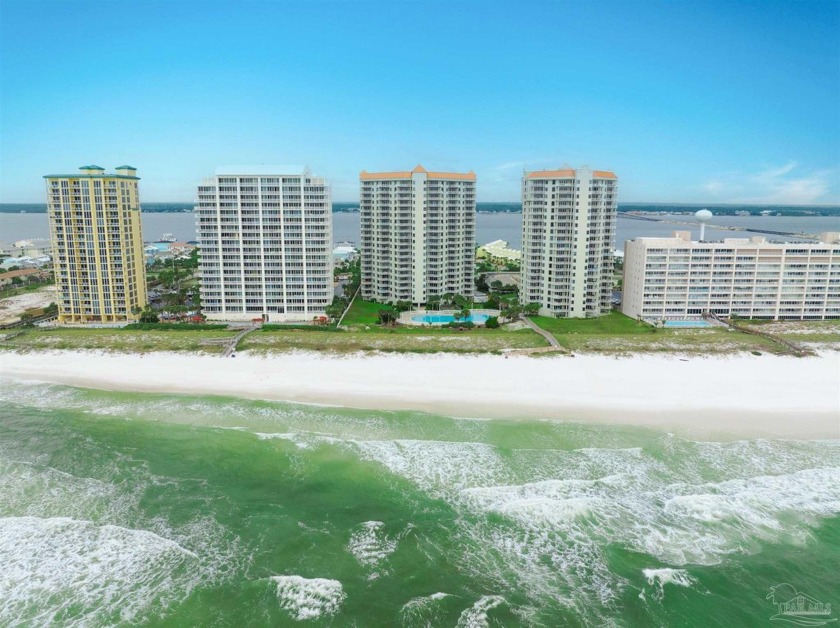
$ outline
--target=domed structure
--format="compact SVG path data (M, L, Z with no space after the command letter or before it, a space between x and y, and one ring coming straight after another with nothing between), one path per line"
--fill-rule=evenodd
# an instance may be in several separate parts
M695 213L695 217L699 222L703 223L707 222L712 219L713 215L712 212L707 209L701 209Z
M712 212L707 209L701 209L695 213L695 218L699 221L701 226L700 233L700 242L704 241L705 235L705 224L711 220L713 216Z

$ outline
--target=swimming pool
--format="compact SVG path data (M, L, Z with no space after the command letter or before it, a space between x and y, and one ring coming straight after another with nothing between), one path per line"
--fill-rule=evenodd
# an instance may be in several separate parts
M416 323L424 324L439 325L447 324L455 321L455 317L453 315L445 314L424 314L411 317L411 320ZM476 324L484 324L490 316L486 314L471 314L467 319L460 319Z
M690 328L711 327L712 324L704 320L669 320L664 323L664 327L669 328Z

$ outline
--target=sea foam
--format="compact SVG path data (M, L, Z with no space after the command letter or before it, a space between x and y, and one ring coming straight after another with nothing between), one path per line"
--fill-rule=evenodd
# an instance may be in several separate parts
M368 521L359 525L352 533L347 547L361 565L368 567L374 567L378 565L395 551L398 545L397 540L389 538L385 530L385 524L380 521Z
M482 597L471 607L463 611L460 616L457 623L457 628L488 628L489 624L488 612L506 602L503 597L496 595Z
M270 578L276 583L278 600L281 608L287 611L292 618L298 621L312 620L337 613L346 596L341 583L336 580L320 578L307 579L297 575L283 575Z
M0 555L4 556L0 587L0 625L40 625L53 624L70 625L133 623L143 618L153 605L159 609L177 600L196 583L192 571L198 563L198 556L176 543L150 532L65 518L7 517L0 520Z

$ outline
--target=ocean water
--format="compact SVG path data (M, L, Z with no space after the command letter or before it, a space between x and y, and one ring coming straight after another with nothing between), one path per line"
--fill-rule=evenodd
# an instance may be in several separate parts
M290 626L766 626L776 610L766 598L770 587L785 582L837 609L840 551L840 441L768 441L700 442L649 429L560 423L469 420L409 412L379 412L222 398L104 392L4 379L0 391L0 626L101 626L118 624Z

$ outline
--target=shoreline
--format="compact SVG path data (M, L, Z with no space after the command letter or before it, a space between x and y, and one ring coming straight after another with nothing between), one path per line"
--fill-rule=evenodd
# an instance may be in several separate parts
M88 351L60 351L21 353L0 351L0 377L123 392L226 396L385 411L419 411L455 417L506 420L546 420L650 427L703 437L726 438L751 437L808 439L840 438L840 353L829 353L811 358L742 355L718 357L635 356L631 358L590 355L545 360L489 355L373 355L327 356L312 352L297 352L267 357L238 352L236 358L176 353L122 354Z

